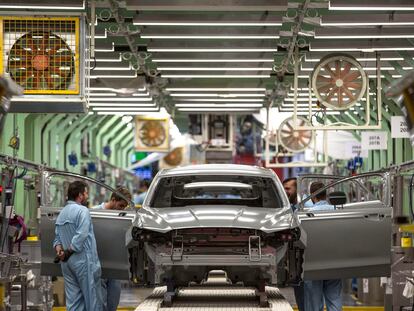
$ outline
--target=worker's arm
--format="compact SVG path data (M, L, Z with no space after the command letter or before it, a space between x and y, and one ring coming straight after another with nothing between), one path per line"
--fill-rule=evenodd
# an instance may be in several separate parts
M86 209L82 209L84 210L81 210L77 218L76 228L76 232L71 241L71 251L77 252L81 252L83 248L84 241L85 241L89 233L90 224L91 222L91 218L88 210Z
M55 227L55 240L54 238L53 246L56 252L56 255L60 258L58 259L63 260L65 255L64 252L64 251L60 237L59 233L57 229L57 227Z

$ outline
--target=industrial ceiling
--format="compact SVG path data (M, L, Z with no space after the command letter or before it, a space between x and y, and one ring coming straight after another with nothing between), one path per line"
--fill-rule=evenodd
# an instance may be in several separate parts
M293 67L295 59L301 60L298 76L298 109L302 103L308 105L309 97L317 109L315 97L309 94L309 77L318 61L326 55L334 53L348 53L357 59L374 83L379 67L383 81L383 86L402 76L414 67L414 2L410 0L302 0L214 0L200 1L178 0L142 0L66 1L63 9L54 1L2 1L2 12L23 12L29 15L32 11L67 14L87 12L90 19L95 10L96 18L95 27L89 35L94 46L90 61L89 110L100 114L113 113L131 114L142 111L153 111L163 107L174 113L201 113L205 112L252 113L271 104L283 111L293 111ZM386 101L385 111L395 108L395 101Z

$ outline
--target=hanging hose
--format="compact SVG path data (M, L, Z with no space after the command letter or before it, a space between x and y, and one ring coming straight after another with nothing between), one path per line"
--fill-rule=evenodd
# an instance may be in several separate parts
M413 173L410 180L409 191L409 204L411 216L412 221L414 221L414 216L413 199L412 195L413 196L414 178L414 173Z

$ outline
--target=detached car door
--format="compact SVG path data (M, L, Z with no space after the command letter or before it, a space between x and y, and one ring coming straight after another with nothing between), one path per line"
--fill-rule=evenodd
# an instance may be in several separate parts
M350 178L332 179L327 183L328 197L330 190L338 191L339 188L346 193L347 203L334 210L325 210L299 209L298 214L301 224L307 235L307 245L304 255L304 280L335 279L361 277L388 276L390 272L391 254L391 213L389 189L389 177L385 174L376 174L372 175L377 179L378 185L369 185L361 179L370 177L370 174L363 174ZM372 194L370 189L376 189L378 193ZM359 196L352 190L358 188ZM318 176L318 180L323 181L323 177Z
M60 264L53 263L56 255L53 246L53 241L55 237L55 221L64 205L66 189L70 181L77 180L82 180L88 183L90 192L93 200L93 192L98 189L101 196L104 191L102 189L108 190L108 200L111 193L115 190L95 180L78 175L69 173L44 172L42 178L42 197L40 234L41 238L41 253L42 257L41 270L41 275L60 276L61 272ZM101 264L103 278L129 279L129 258L128 251L125 245L125 240L126 232L130 227L136 211L120 211L100 210L90 209L97 246L99 259Z

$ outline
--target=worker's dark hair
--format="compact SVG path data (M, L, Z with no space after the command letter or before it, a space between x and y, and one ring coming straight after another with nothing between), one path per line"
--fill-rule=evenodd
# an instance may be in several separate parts
M79 195L80 194L84 193L88 187L88 186L85 182L81 181L75 181L71 183L70 183L68 188L67 195L68 200L70 200L74 201Z
M144 187L149 188L149 187L151 183L152 182L148 179L144 179L140 181L140 187Z
M118 192L128 199L131 200L132 200L132 196L128 188L124 187L119 187L115 190ZM125 200L125 199L121 197L118 193L113 192L111 196L111 201L113 198L116 202L117 201Z
M282 183L283 185L288 182L290 181L294 181L297 182L297 177L292 177L284 179Z
M313 182L310 186L310 193L312 194L314 193L325 186L324 183L323 183L319 181L315 181L317 182ZM323 191L314 197L317 199L320 200L326 199L327 193L327 191L326 190Z

